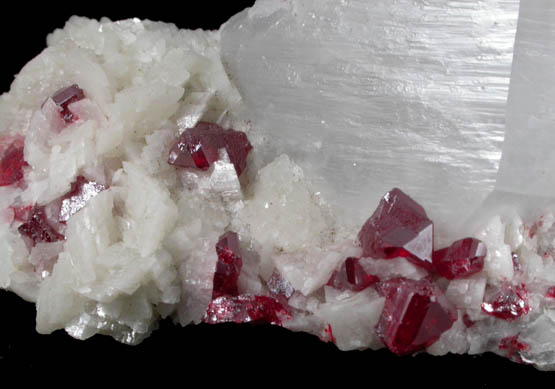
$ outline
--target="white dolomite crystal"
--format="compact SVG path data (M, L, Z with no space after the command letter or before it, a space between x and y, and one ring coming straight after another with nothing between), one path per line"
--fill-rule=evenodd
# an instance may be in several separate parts
M102 333L126 344L140 344L166 316L181 324L227 321L262 321L313 334L343 350L388 348L400 354L424 350L434 355L492 352L547 370L555 370L555 218L551 201L554 195L549 173L551 121L548 106L552 99L552 55L535 62L531 55L544 21L552 36L555 6L540 0L522 3L512 75L510 79L519 0L451 2L438 1L339 1L262 0L233 18L218 31L180 30L173 25L133 19L115 22L74 17L48 37L48 48L24 67L8 92L0 97L0 161L18 141L24 148L23 177L0 188L0 286L37 305L36 331L47 334L59 329L80 340ZM372 214L382 195L397 186L423 207L434 224L436 250L468 236L480 240L487 251L478 270L460 277L439 274L436 255L432 265L419 263L410 250L419 244L410 241L386 259L370 256L357 234L371 214L374 226L383 227ZM245 133L253 147L243 168L238 166L236 150L247 147L223 129L224 146L213 139L183 143L190 130L207 122ZM411 321L398 317L415 311L430 308L431 321L442 330L415 328L424 342L400 345L395 333L411 330ZM63 106L57 91L76 84L85 95ZM190 160L169 163L170 152L187 154ZM552 53L552 43L541 40L542 47ZM507 137L503 143L507 108Z

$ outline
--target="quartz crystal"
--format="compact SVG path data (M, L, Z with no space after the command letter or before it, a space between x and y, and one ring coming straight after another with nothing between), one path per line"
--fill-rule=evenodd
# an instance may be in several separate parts
M130 19L115 22L74 17L48 37L48 47L22 69L0 103L0 286L36 304L36 330L45 335L61 329L81 340L101 333L127 344L140 344L165 317L179 324L260 323L308 333L342 350L387 349L399 355L427 352L434 355L493 352L512 361L555 371L555 222L552 139L555 72L555 3L543 0L475 0L448 2L441 0L259 0L215 31L181 30L165 23Z

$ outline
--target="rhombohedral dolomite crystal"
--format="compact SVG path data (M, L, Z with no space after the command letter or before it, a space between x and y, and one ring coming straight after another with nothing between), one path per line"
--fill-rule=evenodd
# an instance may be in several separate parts
M37 304L36 331L46 334L61 328L78 340L104 333L126 344L138 344L152 332L162 317L181 323L265 323L315 335L343 350L387 348L397 354L493 353L546 370L555 370L555 223L551 141L555 43L555 26L555 5L540 1L465 1L404 1L262 0L229 20L219 31L181 30L170 24L133 19L114 22L74 17L48 37L48 47L20 71L9 91L0 97L0 287ZM539 44L546 54L534 58Z

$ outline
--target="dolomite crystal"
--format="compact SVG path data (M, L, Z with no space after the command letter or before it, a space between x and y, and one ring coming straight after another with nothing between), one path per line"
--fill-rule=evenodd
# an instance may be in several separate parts
M262 0L234 17L218 31L180 30L172 25L134 19L115 22L74 17L48 37L48 48L24 67L0 102L0 286L37 304L37 332L50 333L60 328L79 340L103 333L127 344L138 344L152 332L160 318L170 318L179 323L259 322L311 333L343 350L387 347L396 354L493 353L546 370L555 370L555 218L549 169L552 122L549 107L553 99L553 56L533 57L537 44L553 55L552 41L541 39L542 34L554 35L555 5L539 0L520 3L521 18L514 42L519 1L401 1Z

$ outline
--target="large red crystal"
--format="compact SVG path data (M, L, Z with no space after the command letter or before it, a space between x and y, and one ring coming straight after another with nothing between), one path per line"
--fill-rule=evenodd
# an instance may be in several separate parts
M360 291L374 284L379 281L378 277L370 273L364 266L364 262L370 260L366 258L362 258L348 257L343 263L339 269L333 273L327 285L328 285L340 290L347 290Z
M220 158L220 149L225 149L229 157L230 161L234 166L239 177L246 167L247 157L252 147L245 133L229 129L224 129L217 124L204 122L199 122L194 128L186 129L180 136L171 149L169 154L168 163L179 167L190 168L197 168L202 170L206 170L216 161Z
M70 86L59 90L52 96L52 99L57 106L61 116L66 123L69 124L77 120L79 120L69 108L69 105L80 100L84 99L85 95L83 91L76 83Z
M45 206L34 206L30 213L29 220L19 226L18 231L24 236L30 239L32 246L34 246L38 243L47 243L59 241L65 239L65 236L61 233L49 222Z
M487 251L486 247L480 240L472 238L467 238L455 242L449 247L438 250L433 253L433 264L436 271L440 276L450 280L467 277L481 271L484 265L484 261Z
M217 243L216 248L218 259L214 276L213 287L213 299L226 295L230 296L234 296L238 295L238 280L242 266L242 261L239 244L238 236L235 232L229 231L220 237Z
M213 300L209 305L207 310L203 318L203 322L213 324L227 322L241 323L250 322L264 323L281 325L283 320L290 318L289 312L276 299L265 296L254 296L245 294L238 296L222 296Z
M399 189L395 188L383 197L374 213L366 222L359 233L358 238L363 250L363 257L389 259L397 257L403 257L420 266L432 271L433 235L433 224L422 207Z
M82 176L78 176L75 182L71 183L71 190L60 199L60 203L59 222L67 222L69 218L83 208L89 200L96 196L102 191L106 189L104 185L89 180Z
M511 284L505 284L500 287L496 287L487 289L482 306L482 311L488 314L498 318L510 321L518 318L529 313L531 308L529 304L529 292L524 284L513 285Z
M380 290L386 298L382 313L375 330L377 335L390 350L398 355L409 354L425 348L437 341L443 332L449 330L457 319L456 309L451 305L437 286L429 281L425 280L418 281L401 278L397 278L381 283Z
M24 167L28 166L24 159L24 142L23 138L16 137L4 146L5 140L0 141L4 147L0 147L0 187L5 186L16 185L23 180L24 172Z

